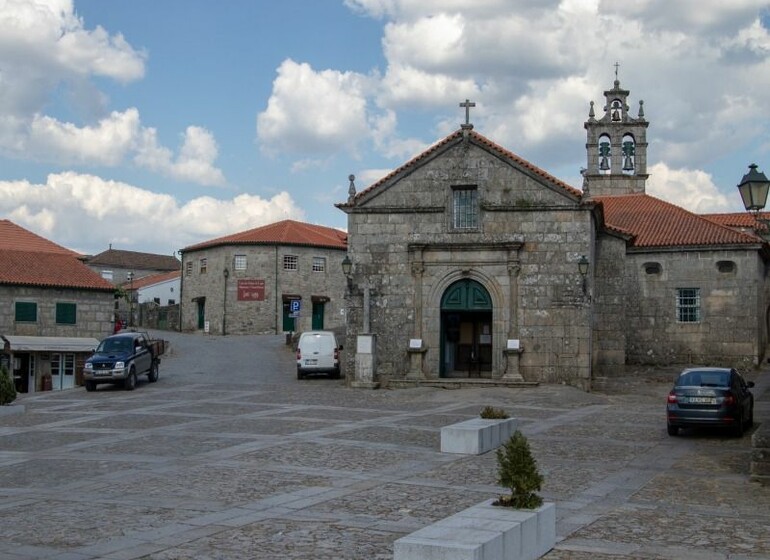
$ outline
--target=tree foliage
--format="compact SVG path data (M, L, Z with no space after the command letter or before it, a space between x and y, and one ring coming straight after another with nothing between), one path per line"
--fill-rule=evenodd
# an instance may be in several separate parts
M510 496L502 496L494 504L522 509L533 509L542 505L543 499L535 493L541 489L543 479L538 470L537 464L531 453L528 441L521 431L517 430L502 447L497 450L498 470L498 483L511 491Z
M15 400L17 395L14 383L5 365L1 365L0 368L0 405L5 405L9 404Z

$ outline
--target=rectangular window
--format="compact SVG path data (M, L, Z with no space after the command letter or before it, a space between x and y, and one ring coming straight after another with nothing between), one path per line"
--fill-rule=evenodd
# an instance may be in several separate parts
M325 272L326 268L326 258L322 257L313 257L312 272Z
M479 225L478 220L479 215L478 208L478 190L474 187L453 188L453 229L477 229Z
M113 271L111 270L103 270L101 273L102 278L107 279L105 280L112 281L113 279Z
M239 255L234 255L234 269L237 271L245 271L247 267L247 262L246 255Z
M56 319L55 317L56 324L65 324L72 325L76 324L76 303L57 303L56 304Z
M204 275L207 271L207 258L201 258L199 262L199 273Z
M75 355L70 353L66 354L61 354L55 353L51 355L51 375L54 376L61 376L59 375L72 376L75 372Z
M298 270L298 255L284 255L283 260L283 270Z
M168 301L168 305L174 305L175 303L175 299L169 299Z
M677 321L683 323L696 323L700 321L700 292L699 288L677 288Z
M192 261L188 261L185 266L186 266L185 272L186 276L191 276L193 271L193 263Z
M15 307L15 322L37 322L37 304L34 302L16 302Z

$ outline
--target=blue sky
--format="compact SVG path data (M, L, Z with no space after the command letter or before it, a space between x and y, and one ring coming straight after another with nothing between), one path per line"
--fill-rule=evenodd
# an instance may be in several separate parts
M95 254L109 247L166 254L203 240L290 218L345 229L347 217L333 206L347 197L347 175L354 173L360 190L457 128L465 116L458 103L468 97L478 104L470 115L477 131L576 187L580 185L579 170L585 163L585 121L591 99L600 105L613 79L616 60L622 86L631 90L632 114L643 98L648 121L650 193L697 212L741 211L735 186L751 161L770 174L770 43L767 2L707 0L612 2L604 0L286 0L280 3L257 0L133 0L129 3L91 0L0 0L0 215L72 249Z

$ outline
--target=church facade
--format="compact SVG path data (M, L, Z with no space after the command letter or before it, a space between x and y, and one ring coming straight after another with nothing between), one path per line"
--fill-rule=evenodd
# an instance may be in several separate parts
M359 336L369 337L363 352L372 352L370 363L359 359L361 353L346 352L348 377L374 382L474 378L514 383L526 382L567 383L589 390L596 375L629 363L706 363L749 366L763 359L767 335L766 243L752 232L730 227L725 219L698 215L646 194L646 122L641 101L637 116L630 115L628 94L616 80L600 111L591 104L586 127L587 167L582 188L572 187L473 130L468 118L461 128L366 189L357 193L352 178L347 202L336 205L348 215L348 257L352 263L347 296L348 350Z

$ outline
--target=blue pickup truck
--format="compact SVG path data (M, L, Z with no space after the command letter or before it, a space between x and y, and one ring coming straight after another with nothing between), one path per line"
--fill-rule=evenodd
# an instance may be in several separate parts
M128 331L122 331L102 340L91 357L86 360L83 372L84 385L87 391L94 391L99 383L121 384L126 390L132 390L136 387L138 375L147 375L149 382L157 381L159 373L160 355L165 351L165 341L150 339L146 332Z

